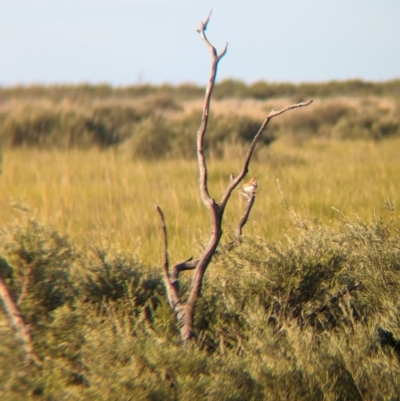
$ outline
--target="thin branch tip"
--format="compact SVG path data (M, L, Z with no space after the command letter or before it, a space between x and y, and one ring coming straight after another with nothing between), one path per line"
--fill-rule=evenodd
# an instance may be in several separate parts
M228 42L226 42L224 48L218 57L220 59L226 55L228 48Z
M203 24L204 28L204 32L206 30L212 14L212 9L210 9L209 13L204 23Z
M200 26L196 31L199 33L204 33L206 30L208 26L212 12L212 9L211 9L205 21L204 22L202 21L200 22Z
M270 119L286 112L290 110L298 108L307 106L313 102L313 100L309 100L305 102L296 103L279 110L274 110L273 108L269 114L268 113L267 119Z

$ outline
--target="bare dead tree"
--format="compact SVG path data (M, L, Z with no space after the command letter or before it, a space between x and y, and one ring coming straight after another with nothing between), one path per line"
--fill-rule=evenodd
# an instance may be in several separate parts
M222 234L222 224L225 208L232 193L247 173L251 158L256 145L268 124L273 118L284 113L289 110L309 105L313 100L292 105L277 111L273 110L268 114L255 135L244 157L242 168L236 177L232 177L219 203L210 195L208 187L207 167L204 149L204 140L207 129L211 97L215 82L219 62L227 51L227 43L220 54L210 42L205 34L211 15L211 11L206 20L202 22L198 30L201 37L211 54L211 71L206 89L201 122L197 135L197 156L199 171L199 183L200 195L203 203L209 212L211 223L211 234L207 245L197 261L190 259L174 266L170 272L169 267L166 220L161 209L156 203L155 207L160 217L164 242L163 247L163 276L169 303L176 315L182 341L187 341L196 337L193 325L194 306L201 293L202 284L204 275L218 247ZM182 302L179 293L179 273L186 270L194 270L193 278L187 302ZM247 207L243 216L239 222L235 234L237 241L241 236L243 227L246 223L255 199L255 190L247 199Z

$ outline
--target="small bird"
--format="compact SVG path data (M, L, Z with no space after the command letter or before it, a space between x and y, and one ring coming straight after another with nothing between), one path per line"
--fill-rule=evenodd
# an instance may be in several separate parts
M240 191L244 191L245 194L250 194L255 192L257 188L258 184L257 177L253 177L246 183L242 185L239 189Z

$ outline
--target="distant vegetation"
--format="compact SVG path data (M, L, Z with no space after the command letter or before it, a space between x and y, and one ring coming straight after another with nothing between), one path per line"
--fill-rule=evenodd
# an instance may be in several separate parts
M5 88L0 89L0 144L3 148L27 146L62 149L99 147L104 148L124 145L130 148L133 156L141 158L179 157L190 158L194 155L192 139L200 121L201 99L205 88L187 84L174 87L166 85L160 86L143 85L121 88L103 85L53 86L44 87L40 86ZM240 81L226 80L218 84L215 89L214 103L223 105L219 113L215 112L208 136L214 156L223 157L225 145L240 146L249 141L268 110L276 105L313 98L317 100L314 105L305 112L288 115L273 124L264 139L266 145L281 136L293 135L301 139L314 136L332 139L371 139L375 141L400 134L400 80L381 83L357 81L293 84L278 84L262 82L247 85ZM251 106L255 101L257 114ZM226 105L230 101L236 101L235 105Z
M279 83L260 81L250 84L239 80L227 79L216 84L214 95L215 99L234 98L249 98L267 100L271 98L294 97L304 98L309 97L316 98L356 96L371 96L400 97L400 79L383 82L372 82L355 79L354 80L321 82L322 83L307 82L298 84L288 83ZM141 84L123 87L115 87L108 85L91 85L87 84L75 85L52 85L44 86L38 85L6 87L0 87L0 101L15 99L28 99L48 98L57 102L67 98L85 100L99 99L143 97L143 96L168 94L179 100L190 100L203 97L205 88L191 83L173 86L167 84L161 85Z

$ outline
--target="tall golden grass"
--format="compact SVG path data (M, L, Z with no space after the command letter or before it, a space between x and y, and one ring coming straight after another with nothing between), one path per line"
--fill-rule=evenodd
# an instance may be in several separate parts
M84 249L97 242L105 241L114 243L137 254L145 263L159 264L161 243L158 218L152 204L156 201L163 209L167 220L171 257L175 262L196 254L209 234L209 218L199 196L197 166L196 161L180 160L166 160L149 162L133 160L130 153L121 148L105 151L94 150L46 151L34 149L7 149L3 151L2 173L0 177L0 221L3 226L17 213L15 206L26 205L38 217L79 242ZM334 207L346 213L356 212L365 218L380 208L385 198L389 198L396 204L400 199L400 159L398 155L400 139L392 138L376 143L369 141L343 141L312 139L301 143L283 137L258 153L258 160L251 162L249 176L258 176L259 186L256 202L245 230L245 235L260 235L272 241L284 240L286 234L294 230L276 184L277 178L285 197L293 208L307 216L325 221L335 219ZM242 149L226 149L224 160L209 161L209 181L211 193L218 201L229 180L229 175L240 170ZM245 207L244 200L235 192L226 211L224 229L226 235L234 229Z

